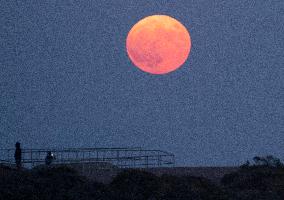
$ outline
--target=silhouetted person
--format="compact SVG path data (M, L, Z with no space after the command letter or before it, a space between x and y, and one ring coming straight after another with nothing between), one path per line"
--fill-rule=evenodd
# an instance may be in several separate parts
M21 167L22 153L21 149L20 144L18 141L15 145L16 148L14 156L16 164L17 169L20 169Z
M47 154L46 158L45 159L45 164L48 165L52 164L52 163L55 159L55 157L50 150Z

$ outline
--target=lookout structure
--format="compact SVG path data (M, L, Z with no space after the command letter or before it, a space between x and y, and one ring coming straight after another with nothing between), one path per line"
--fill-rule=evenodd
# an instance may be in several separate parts
M37 166L44 165L47 152L51 152L57 157L53 162L54 165L96 165L97 168L108 168L112 167L117 168L143 168L166 167L173 167L175 164L175 158L174 154L159 150L147 150L140 148L70 148L66 149L22 149L22 166L26 168L32 168ZM14 165L15 161L14 156L15 149L0 149L0 164L10 165Z

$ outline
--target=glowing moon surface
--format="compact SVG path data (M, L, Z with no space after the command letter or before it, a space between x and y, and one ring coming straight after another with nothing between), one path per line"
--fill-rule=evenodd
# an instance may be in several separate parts
M185 26L175 19L171 17L164 15L154 15L145 18L136 23L131 29L128 34L126 41L126 47L128 55L133 64L143 71L153 74L165 74L173 71L181 67L187 59L189 55L191 47L191 40L190 35Z

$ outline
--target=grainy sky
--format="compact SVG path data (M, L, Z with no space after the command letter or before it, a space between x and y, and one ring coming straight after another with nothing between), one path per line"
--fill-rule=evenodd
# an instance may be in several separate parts
M18 139L24 148L69 147L137 147L166 150L176 155L177 165L197 166L202 165L237 165L256 155L272 154L284 160L284 78L283 74L284 58L284 0L196 0L164 1L127 0L41 1L1 1L0 6L0 148L12 148ZM139 20L152 14L163 14L172 16L182 22L191 33L192 45L190 57L181 69L166 75L150 75L133 66L126 53L125 42L128 31Z

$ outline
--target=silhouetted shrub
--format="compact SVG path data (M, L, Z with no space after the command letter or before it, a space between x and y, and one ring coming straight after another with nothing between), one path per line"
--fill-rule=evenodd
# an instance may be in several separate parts
M128 170L121 173L115 177L113 181L110 185L110 190L112 195L109 199L118 200L143 200L147 199L164 200L212 200L219 200L226 199L223 191L219 188L204 178L194 177L188 176L180 177L165 175L158 177L150 173L144 171L134 170Z
M148 199L154 197L159 187L159 181L158 177L151 173L139 170L126 170L117 175L113 180L110 185L111 195L111 199L116 200L143 200Z
M253 158L254 164L251 166L264 166L268 167L283 168L284 166L284 165L280 160L280 159L275 157L271 155L266 156L262 157L256 156Z
M240 169L248 169L250 166L250 162L249 161L245 161L247 162L243 164L240 166Z
M284 169L282 168L271 167L268 165L255 165L245 169L243 168L236 172L229 174L225 175L221 181L222 185L226 188L227 192L231 194L232 199L276 199L274 200L280 199L284 199Z
M221 186L214 184L205 178L189 176L180 177L167 175L159 177L151 173L141 170L127 170L117 175L109 185L105 185L88 179L79 175L76 171L66 166L46 167L42 167L31 170L24 170L20 171L7 167L0 168L0 196L0 200L27 200L31 199L44 200L97 200L177 200L269 200L284 200L284 168L280 167L273 167L265 165L253 165L248 167L244 167L233 173L225 175L221 181Z
M0 199L6 200L27 200L31 199L44 200L62 200L66 199L71 200L96 199L103 198L105 191L105 187L103 184L97 183L90 181L83 177L79 176L77 172L67 167L62 166L64 167L44 168L28 171L14 171L8 172L4 174L0 177Z
M192 186L190 182L184 177L182 178L173 176L165 175L161 177L161 187L159 193L158 199L172 200L176 199L183 200L189 199L187 200L200 199L196 193L192 191Z

